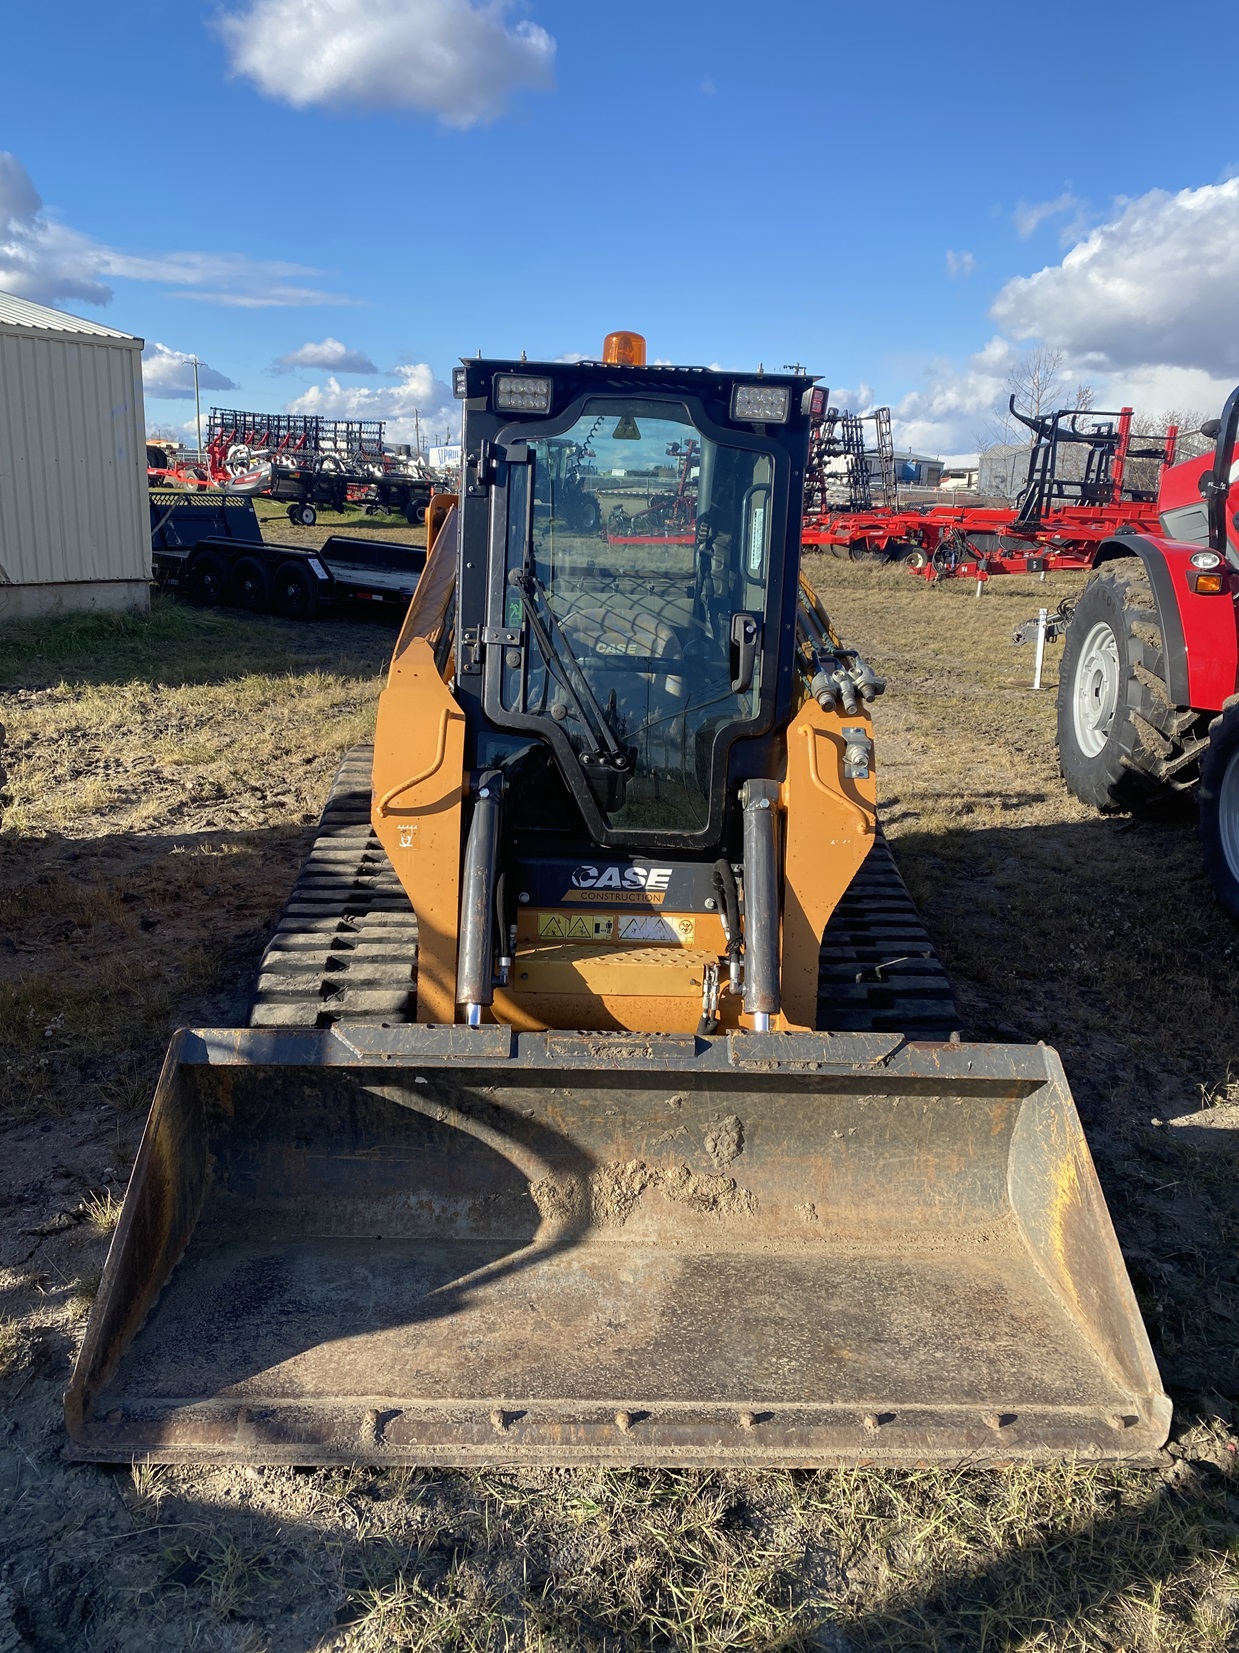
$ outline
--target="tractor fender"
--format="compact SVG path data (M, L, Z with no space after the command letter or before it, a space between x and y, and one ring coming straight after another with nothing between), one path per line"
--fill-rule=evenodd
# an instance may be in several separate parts
M1148 576L1157 610L1168 695L1172 705L1217 712L1239 683L1239 630L1236 623L1234 571L1226 573L1227 588L1219 594L1202 595L1195 592L1189 582L1195 572L1190 559L1202 548L1156 535L1136 534L1107 539L1098 548L1093 560L1094 570L1119 559L1139 556Z

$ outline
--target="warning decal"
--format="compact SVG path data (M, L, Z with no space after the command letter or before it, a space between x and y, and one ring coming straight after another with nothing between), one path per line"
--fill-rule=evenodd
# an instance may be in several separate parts
M695 920L690 917L666 918L654 915L619 915L619 939L648 942L692 943L695 931Z
M556 912L537 912L537 935L541 939L581 942L598 941L692 944L695 934L695 919L690 916L665 917L656 915Z
M554 939L578 941L609 940L614 939L616 919L608 914L585 914L550 912L537 913L538 936Z

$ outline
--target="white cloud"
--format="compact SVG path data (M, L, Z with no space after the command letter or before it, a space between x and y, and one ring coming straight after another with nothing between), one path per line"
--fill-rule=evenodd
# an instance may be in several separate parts
M378 368L364 351L351 350L335 337L329 336L319 343L308 342L276 360L272 367L277 370L292 370L298 368L321 368L329 371L368 375L378 374Z
M871 409L875 404L876 399L873 387L861 381L855 389L843 387L828 387L828 405L848 413L862 413Z
M1115 410L1127 404L1152 417L1172 407L1218 411L1239 373L1239 177L1173 194L1159 190L1116 204L1108 220L1080 235L1058 263L1005 283L989 311L1001 331L961 369L949 363L934 364L923 387L906 394L893 410L897 440L930 451L962 448L1001 422L1006 410L1009 371L1019 358L1021 344L1038 341L1060 354L1067 399L1078 382L1092 385L1096 406ZM1022 208L1018 223L1028 234L1046 217L1080 208L1076 197L1065 194L1053 202Z
M1021 201L1013 214L1013 221L1020 237L1026 239L1032 235L1041 224L1048 219L1066 213L1078 213L1083 210L1084 203L1072 193L1065 191L1052 200L1029 204Z
M1170 409L1196 409L1206 416L1219 413L1235 381L1230 377L1220 378L1198 369L1153 364L1112 373L1092 374L1097 405L1113 409L1128 405L1146 414L1155 415Z
M552 87L555 41L541 26L529 21L507 22L512 0L252 0L240 10L225 14L219 22L235 73L249 77L265 95L300 108L318 104L372 108L409 109L436 116L446 126L463 129L495 120L518 88L544 90Z
M976 272L977 262L974 254L969 251L956 251L949 248L945 254L947 271L951 277L969 277Z
M194 394L194 373L192 355L170 349L159 342L147 342L143 352L142 366L144 390L147 397L179 399L192 398ZM236 383L204 362L198 361L199 390L235 390Z
M147 255L112 248L60 222L45 207L23 165L10 152L0 151L0 288L44 304L71 301L100 306L107 305L115 294L108 277L154 283L175 289L180 296L227 306L253 308L352 303L348 298L305 283L302 278L318 274L311 268L287 262L252 260L240 254L189 251Z
M925 387L906 394L892 409L893 432L897 445L925 452L961 451L972 444L977 434L1005 404L1007 375L1020 354L1008 340L994 336L981 351L973 355L962 373L946 361L933 365Z
M284 406L287 413L317 415L332 419L381 419L387 421L386 440L397 442L413 441L415 433L414 412L420 416L422 436L445 429L454 431L459 425L459 406L453 400L448 386L436 379L429 365L421 362L396 368L397 383L386 387L342 386L333 375L323 384L315 384Z
M1122 205L1116 217L1094 229L1056 265L1006 283L990 312L1005 331L1018 340L1036 336L1099 371L1142 369L1152 364L1232 374L1239 373L1239 183L1238 179L1172 194L1157 189Z

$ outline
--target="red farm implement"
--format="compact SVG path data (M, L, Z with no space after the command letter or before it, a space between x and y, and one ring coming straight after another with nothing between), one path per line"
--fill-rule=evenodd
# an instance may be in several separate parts
M854 560L867 555L905 562L910 570L931 581L960 576L983 581L996 574L1091 568L1097 547L1114 536L1157 529L1157 475L1173 459L1176 430L1148 439L1133 433L1131 408L1110 412L1062 410L1041 417L1018 414L1012 398L1011 413L1033 432L1026 482L1013 505L925 503L806 514L802 541Z

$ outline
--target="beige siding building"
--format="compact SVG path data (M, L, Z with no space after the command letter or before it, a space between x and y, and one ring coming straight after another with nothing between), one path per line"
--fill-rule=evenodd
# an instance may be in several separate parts
M0 618L85 610L146 608L151 564L141 363L142 339L0 292Z

